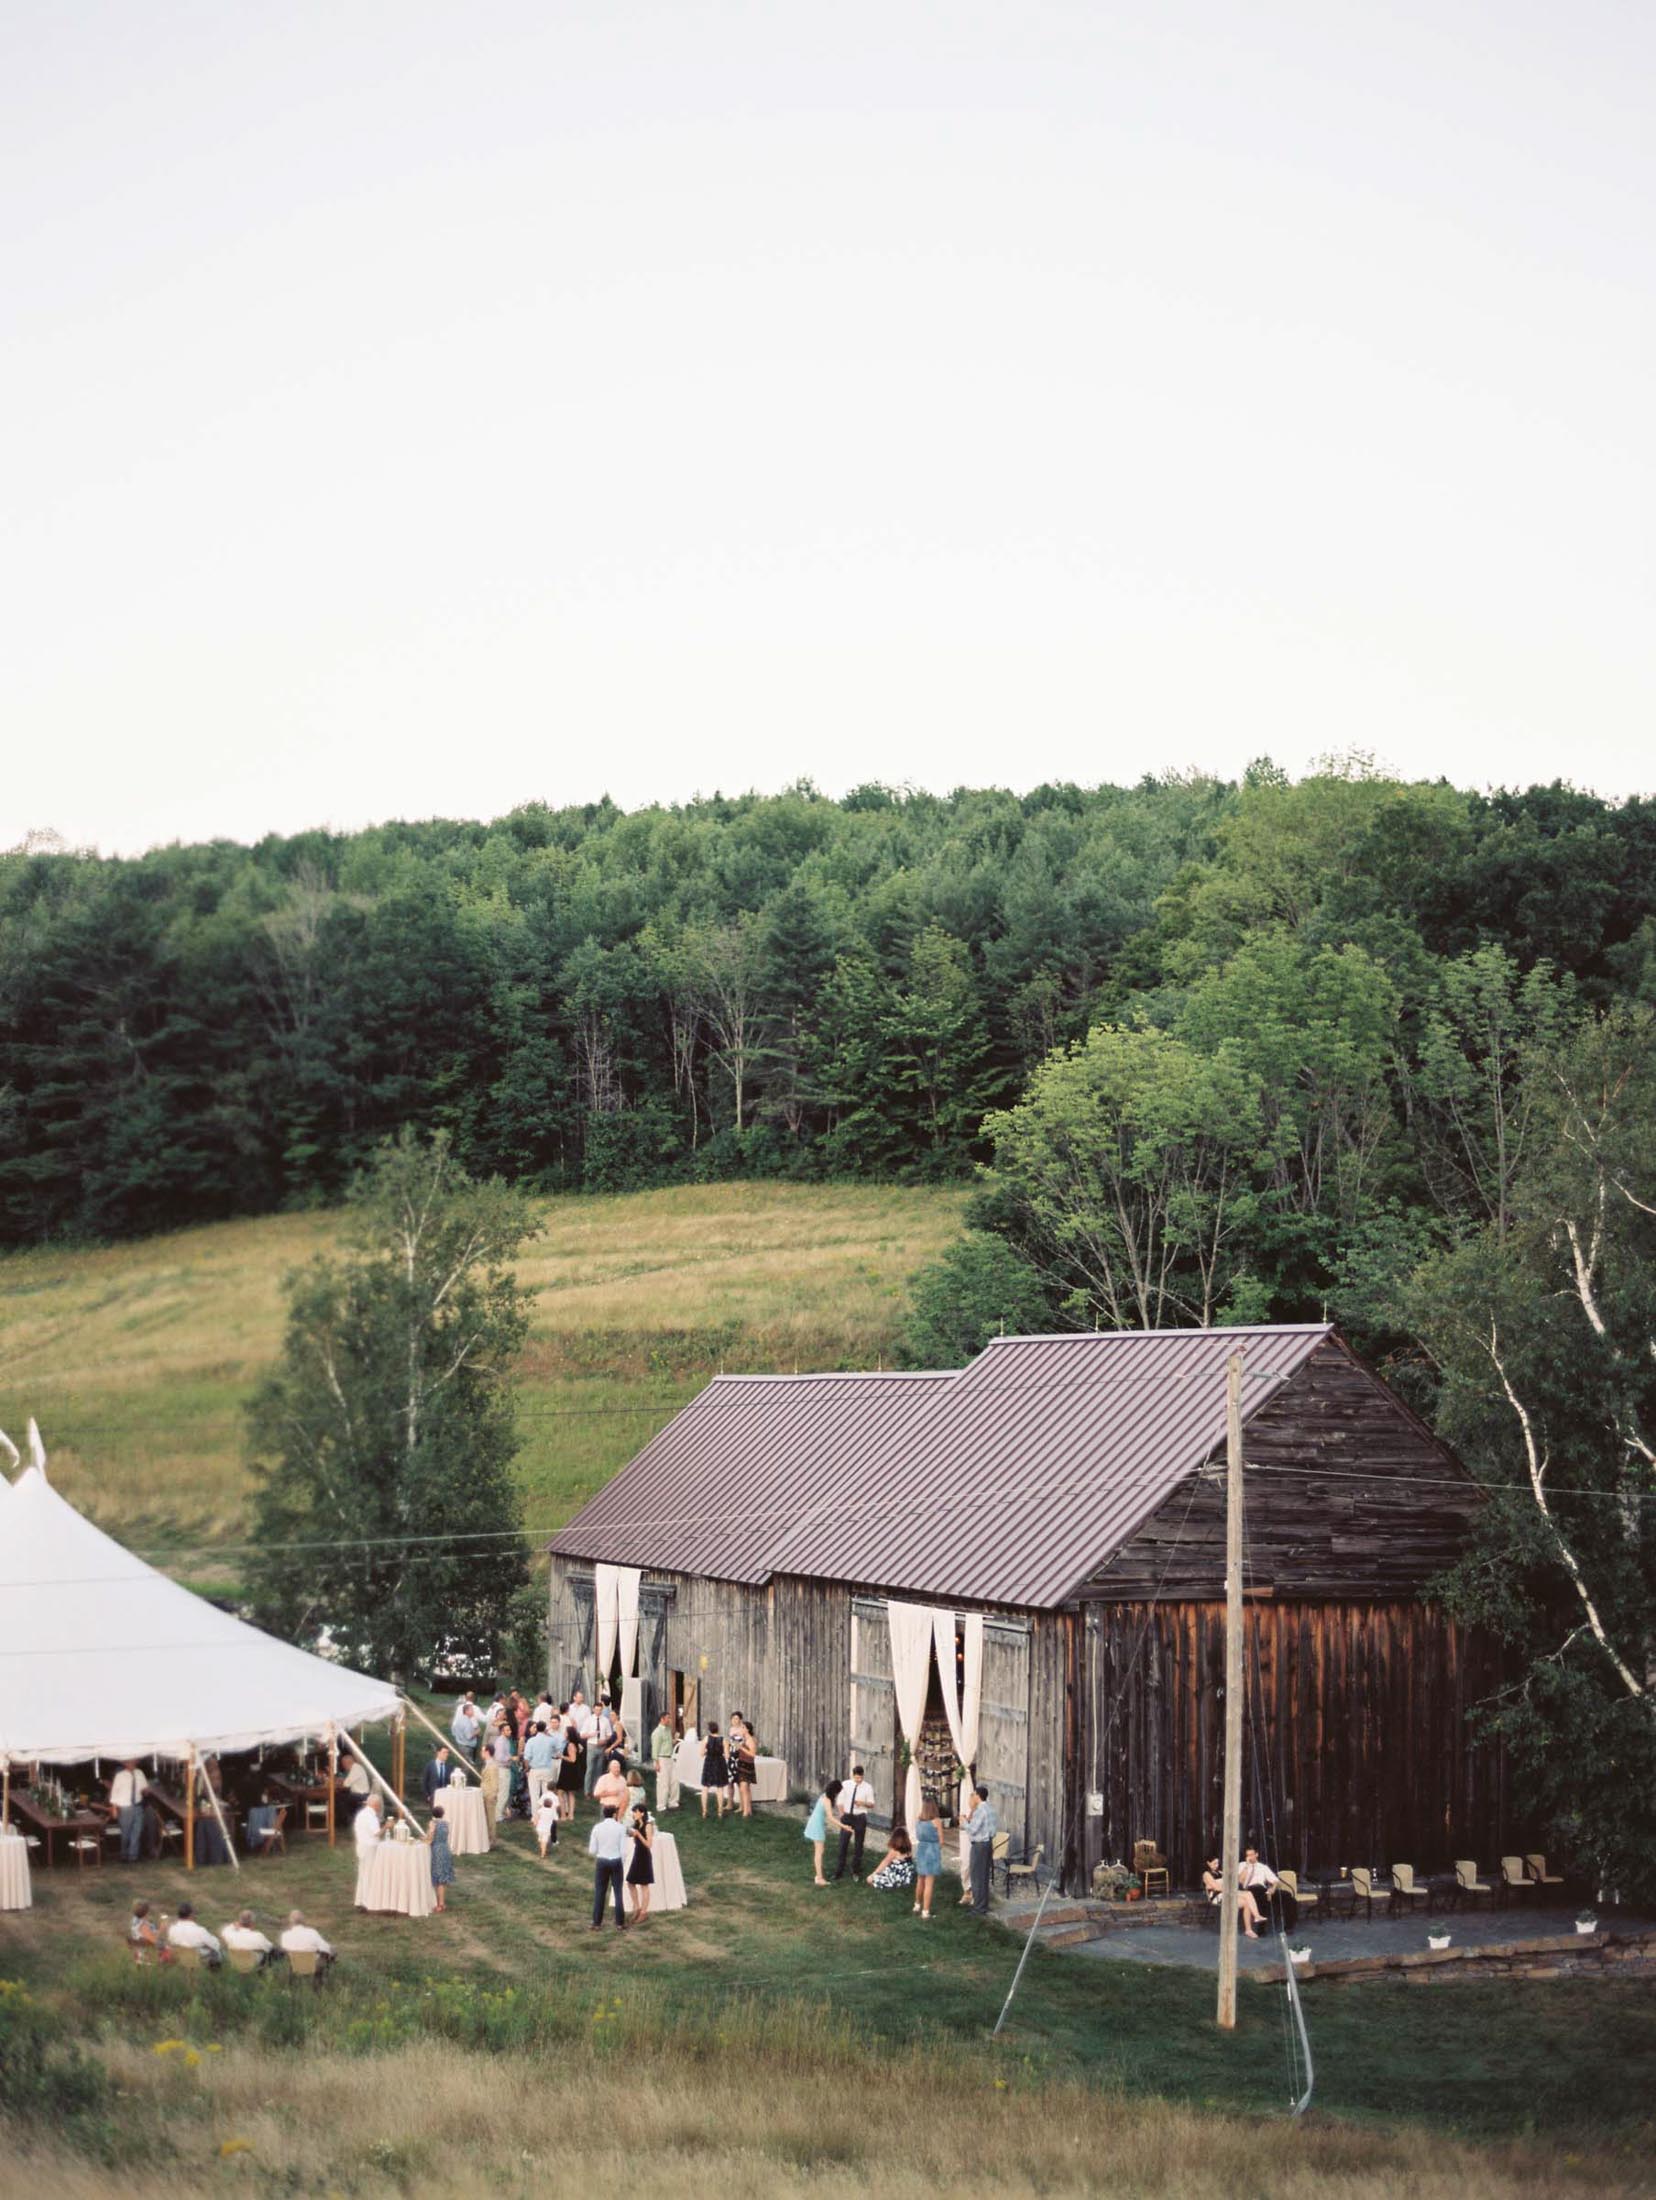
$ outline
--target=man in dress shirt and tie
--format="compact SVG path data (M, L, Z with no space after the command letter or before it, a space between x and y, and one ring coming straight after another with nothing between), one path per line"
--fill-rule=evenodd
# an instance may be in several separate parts
M422 1775L422 1787L423 1797L428 1809L439 1793L449 1784L453 1769L449 1745L442 1745L427 1764Z
M589 1837L589 1852L595 1860L595 1889L591 1931L601 1931L607 1893L612 1889L616 1924L619 1929L626 1930L623 1879L626 1834L613 1805L606 1804L601 1818Z
M1239 1872L1239 1884L1253 1892L1262 1915L1273 1924L1280 1922L1282 1928L1292 1930L1297 1923L1298 1907L1296 1900L1281 1883L1275 1871L1261 1860L1257 1848L1249 1845Z
M143 1827L142 1799L149 1784L135 1761L128 1759L110 1782L109 1799L119 1825L121 1862L128 1863L140 1862Z
M985 1917L989 1912L993 1843L998 1827L997 1816L989 1800L989 1789L981 1783L974 1788L976 1803L966 1827L970 1870L971 1904L974 1914Z
M865 1768L859 1764L853 1766L850 1781L841 1796L844 1818L840 1839L835 1880L843 1878L850 1860L854 1879L861 1880L868 1816L875 1804L875 1794L865 1775Z

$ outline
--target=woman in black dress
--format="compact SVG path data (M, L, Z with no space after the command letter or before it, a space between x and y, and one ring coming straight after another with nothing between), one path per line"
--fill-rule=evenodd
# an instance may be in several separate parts
M634 1844L632 1856L626 1874L626 1884L632 1891L632 1924L642 1924L647 1919L654 1880L653 1852L653 1830L646 1807L641 1803L633 1811L629 1828Z
M717 1721L708 1723L701 1774L701 1813L706 1819L709 1791L716 1795L718 1816L723 1817L726 1805L726 1791L730 1777L725 1747Z
M558 1731L561 1754L558 1776L560 1807L566 1822L573 1822L582 1781L582 1759L584 1755L576 1723L566 1705L560 1708L560 1715L566 1722Z

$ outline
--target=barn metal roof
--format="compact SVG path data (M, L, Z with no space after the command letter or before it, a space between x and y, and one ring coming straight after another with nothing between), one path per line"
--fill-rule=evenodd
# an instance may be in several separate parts
M858 1484L863 1462L889 1444L960 1378L957 1371L717 1377L669 1423L635 1459L575 1516L549 1545L557 1553L759 1585L769 1578L777 1543L825 1507L841 1503Z
M1239 1347L1245 1355L1245 1422L1333 1335L1328 1323L1229 1329L1086 1333L995 1339L966 1370L953 1374L718 1378L551 1542L555 1553L758 1584L775 1572L852 1582L908 1593L1046 1609L1065 1602L1224 1441L1226 1358Z

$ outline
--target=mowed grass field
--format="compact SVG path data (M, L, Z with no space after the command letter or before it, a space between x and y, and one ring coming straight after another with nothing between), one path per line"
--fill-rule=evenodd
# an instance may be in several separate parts
M953 1191L854 1185L722 1184L613 1197L552 1199L518 1272L533 1292L533 1332L522 1363L520 1475L529 1527L554 1529L714 1373L871 1367L893 1355L911 1277L959 1232L963 1194ZM232 1546L248 1525L243 1406L281 1344L284 1276L336 1244L338 1218L323 1213L231 1223L90 1251L28 1251L0 1258L0 1424L20 1443L30 1414L42 1424L58 1486L102 1524L141 1546ZM235 1571L230 1553L214 1574Z
M1289 2123L1280 1990L1243 1982L1238 2032L1217 2033L1210 1976L1034 1953L1003 2036L990 2035L1018 1956L1018 1941L945 1902L923 1927L906 1899L851 1883L815 1890L797 1812L706 1822L690 1810L672 1816L692 1906L624 1936L590 1934L589 1804L545 1865L526 1825L512 1824L490 1857L461 1859L449 1915L418 1922L355 1913L351 1845L300 1839L286 1858L187 1876L174 1864L37 1875L37 1909L0 1920L1 2045L17 1989L103 2072L107 2090L77 2107L67 2078L40 2083L13 2129L38 2190L90 2194L107 2174L83 2159L110 2138L123 2192L543 2192L567 2189L571 2176L689 2193L1056 2193L1452 2195L1649 2191L1650 2077L1656 2062L1656 1996L1638 1987L1591 1983L1306 1990L1320 2082L1312 2119ZM128 1904L139 1891L170 1911L189 1892L214 1929L245 1900L270 1930L296 1904L335 1941L342 1963L319 1993L286 1979L136 1970L121 1947Z

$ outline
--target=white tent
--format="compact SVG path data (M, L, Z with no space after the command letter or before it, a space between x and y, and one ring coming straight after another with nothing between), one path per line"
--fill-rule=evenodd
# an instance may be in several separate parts
M37 1458L0 1497L0 1763L161 1757L173 1759L289 1742L396 1716L401 1704L400 1690L278 1640L214 1607L135 1557L77 1513L49 1484Z

